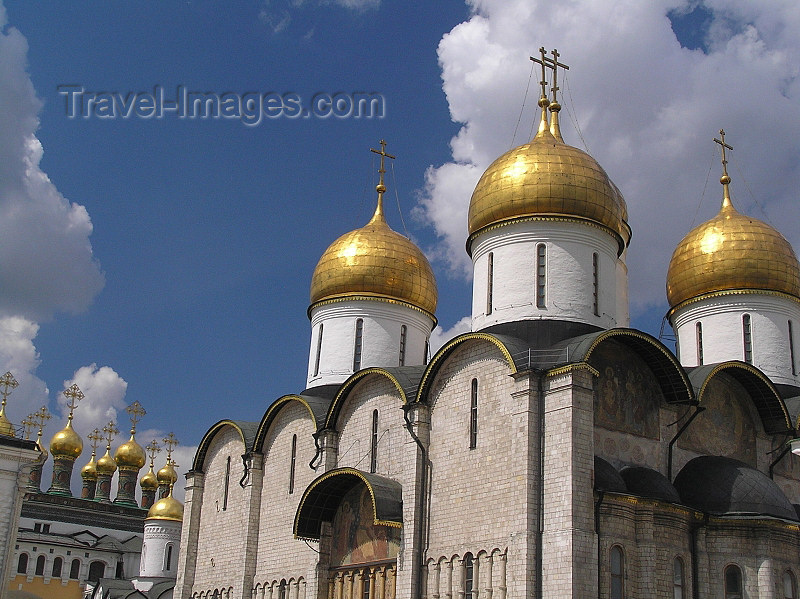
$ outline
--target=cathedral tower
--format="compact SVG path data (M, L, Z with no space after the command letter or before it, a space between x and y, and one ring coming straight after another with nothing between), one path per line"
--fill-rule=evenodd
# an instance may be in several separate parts
M345 234L330 245L320 259L313 273L308 313L312 327L307 383L307 388L341 383L358 370L368 367L410 366L425 364L429 336L436 323L437 287L431 267L421 250L412 242L389 227L383 214L384 174L384 159L393 157L385 152L385 142L381 141L381 151L376 151L381 157L377 204L373 217L365 226Z
M730 196L730 178L727 172L726 149L733 149L724 142L724 131L720 131L720 139L714 139L722 148L723 174L719 181L723 186L722 208L715 217L690 231L677 246L670 261L667 278L668 318L676 334L679 359L684 367L738 360L752 364L764 372L775 384L799 387L797 345L800 335L800 265L791 245L777 230L765 223L739 213L733 206Z
M67 425L53 436L50 445L50 452L53 457L53 463L52 484L47 493L72 496L70 485L74 462L82 453L83 443L81 438L72 427L73 413L79 401L85 396L75 383L62 393L68 398L68 404L69 412Z
M171 486L167 496L155 502L149 509L145 523L139 576L143 578L147 577L168 578L176 579L177 573L177 565L183 515L183 505L172 496Z
M139 402L137 400L126 409L130 416L132 424L129 440L118 447L113 457L119 468L118 490L114 503L137 506L135 496L137 479L139 470L145 465L147 457L144 450L135 439L136 422L146 413Z
M541 59L531 59L542 65L540 127L533 140L502 155L482 175L473 193L469 206L467 250L473 260L473 331L505 323L536 320L565 321L587 325L596 330L628 325L627 278L624 255L631 233L627 221L627 209L622 195L599 164L585 152L564 143L559 129L556 75L558 67L569 68L559 63L557 52L551 59L541 49ZM546 97L545 68L553 69L552 102ZM548 106L551 112L551 122L547 120Z

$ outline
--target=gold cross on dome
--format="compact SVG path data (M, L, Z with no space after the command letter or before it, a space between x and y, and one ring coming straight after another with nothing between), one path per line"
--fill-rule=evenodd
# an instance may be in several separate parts
M557 102L557 93L560 89L557 84L557 71L558 67L562 67L565 70L570 70L568 65L558 62L558 58L560 55L556 48L551 51L553 58L542 57L543 59L553 71L553 85L551 89L553 96L552 102Z
M379 186L383 186L384 184L385 163L384 161L386 157L393 159L397 158L396 157L385 152L386 142L382 138L379 143L381 147L380 151L370 148L371 152L381 155L379 173Z
M26 440L29 440L32 431L36 424L34 418L34 414L29 414L21 423L23 427Z
M726 148L732 150L734 148L725 142L725 133L723 128L719 131L721 139L714 138L713 141L717 143L721 146L722 152L723 177L728 177L727 169Z
M537 58L530 56L530 60L541 65L541 78L540 83L542 95L542 99L547 97L546 88L547 84L546 77L546 68L551 68L549 63L551 59L548 59L546 55L546 51L544 47L540 47L539 50L541 58Z
M68 399L67 407L69 408L69 414L68 418L70 422L73 418L73 411L77 406L79 401L83 399L85 396L79 388L77 384L73 384L67 389L63 391L63 395Z
M110 421L107 425L102 428L103 432L105 433L105 437L107 441L107 450L110 450L111 443L115 436L119 433L119 429L115 425L114 421Z
M0 393L2 396L2 406L5 407L7 401L7 397L11 394L12 390L18 387L18 383L9 370L0 379L0 387L2 387Z
M32 414L32 418L39 428L38 435L39 439L42 435L43 429L46 422L51 419L51 415L48 410L46 406L42 406L40 409Z
M96 449L100 442L104 437L100 429L96 428L91 432L87 436L91 443L93 456L97 450Z
M170 432L169 435L162 440L166 447L167 453L167 462L169 463L173 452L175 447L179 443L173 432Z
M126 412L130 415L132 425L131 434L135 434L136 424L146 413L145 409L141 406L140 402L136 401L130 405L126 408Z

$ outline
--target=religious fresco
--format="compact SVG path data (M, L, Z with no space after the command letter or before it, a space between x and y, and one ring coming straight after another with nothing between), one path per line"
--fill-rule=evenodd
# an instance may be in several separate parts
M706 408L689 426L677 442L678 447L706 455L722 456L737 459L751 466L756 467L756 445L755 434L756 426L750 408L751 399L741 386L733 379L723 374L716 376L708 383L699 404Z
M623 432L652 439L659 439L659 406L663 399L663 394L650 368L630 350L617 343L603 343L592 352L591 363L599 372L594 400L595 425L610 430Z
M374 512L372 500L369 490L365 485L359 484L347 492L341 501L333 520L332 531L331 565L333 567L393 560L397 558L400 545L400 529L395 527L374 525Z

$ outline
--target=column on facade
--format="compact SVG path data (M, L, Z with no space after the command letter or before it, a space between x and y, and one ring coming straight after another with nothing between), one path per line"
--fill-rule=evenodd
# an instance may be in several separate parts
M241 563L243 564L241 582L243 594L253 586L257 562L256 558L258 543L263 477L263 454L250 452L245 458L247 465L247 475L245 482L244 510L247 515L246 535L242 547ZM296 595L288 599L297 599Z
M191 599L196 565L200 517L203 499L204 479L203 473L191 471L185 475L187 482L184 501L184 517L181 535L180 551L178 557L178 568L176 584L173 595L175 599Z

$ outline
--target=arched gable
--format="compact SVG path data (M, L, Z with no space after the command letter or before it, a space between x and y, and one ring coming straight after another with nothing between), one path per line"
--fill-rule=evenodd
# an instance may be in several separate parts
M514 374L529 369L530 363L530 351L528 346L525 342L509 336L480 332L470 332L458 336L441 347L436 353L426 367L420 382L416 400L427 404L429 400L429 393L436 375L446 362L448 357L458 348L465 343L476 340L487 342L496 346L509 365L510 373Z
M381 376L387 378L396 389L403 403L406 404L414 401L416 397L416 390L418 386L418 382L424 370L422 366L387 368L374 367L366 368L353 374L342 384L331 403L326 416L324 427L328 429L338 430L337 426L340 413L349 395L358 383L368 376Z
M296 402L303 406L307 411L313 424L315 431L324 420L328 401L320 398L294 394L289 394L281 397L271 404L262 418L259 424L251 450L260 452L263 448L263 444L267 436L270 427L281 410L292 402Z
M204 472L205 461L208 451L215 436L226 427L230 427L236 430L239 434L245 447L245 451L252 447L258 425L257 423L241 421L237 421L225 419L218 422L211 427L206 433L200 443L193 462L192 467L192 472Z
M778 391L768 377L756 367L741 361L729 361L724 363L704 365L691 370L689 377L701 406L709 385L714 379L724 373L736 380L745 390L754 403L762 422L765 431L769 434L778 434L791 432L793 428L787 408Z
M696 403L695 395L687 374L674 355L657 339L645 333L633 329L617 328L573 338L558 345L568 363L582 362L591 364L592 353L604 343L613 340L626 346L637 353L652 371L662 391L665 401L672 404L691 404Z
M372 499L373 515L373 524L399 528L402 527L402 486L396 481L374 474L370 474L351 468L338 468L321 475L310 484L304 493L295 516L293 532L295 537L316 540L320 539L322 522L331 522L342 498L355 486L359 484L365 485Z

